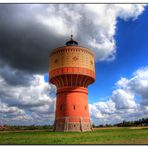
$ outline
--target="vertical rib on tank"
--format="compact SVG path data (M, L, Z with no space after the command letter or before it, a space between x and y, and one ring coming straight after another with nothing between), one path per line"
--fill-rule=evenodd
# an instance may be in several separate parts
M56 85L57 89L56 100L56 110L55 114L54 131L90 131L91 129L91 125L89 112L88 99L88 88L87 90L88 85L94 82L95 80L94 56L93 52L86 48L78 46L78 43L72 39L72 36L70 41L66 42L66 46L57 48L53 50L49 57L49 78L50 76L49 82L55 85Z

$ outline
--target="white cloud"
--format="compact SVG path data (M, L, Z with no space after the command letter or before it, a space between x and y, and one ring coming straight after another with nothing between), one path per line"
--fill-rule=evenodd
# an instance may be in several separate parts
M1 100L0 110L2 122L8 124L48 124L53 123L54 119L55 103L55 96L51 94L55 94L55 88L54 86L44 82L44 77L40 75L34 75L32 80L29 85L19 86L14 86L7 83L3 77L0 77L0 81L1 85L0 90L0 102ZM148 113L148 106L147 102L148 98L148 92L147 94L148 86L147 84L148 80L148 71L147 67L139 69L134 73L130 79L122 77L122 78L114 84L118 87L111 94L108 101L101 101L89 104L90 115L93 123L98 124L111 124L124 121L122 120L135 120L140 118L147 117ZM141 101L136 102L136 95L139 95Z
M107 60L112 60L115 58L116 50L116 43L114 36L116 32L117 22L117 17L126 20L131 19L136 19L144 10L144 4L130 4L126 5L112 4L80 4L74 5L58 4L42 5L38 5L32 5L22 6L17 10L26 10L22 12L28 13L32 16L21 14L16 11L12 16L18 20L22 18L22 21L18 21L18 29L23 29L26 24L30 22L30 18L36 22L38 26L42 24L47 28L49 29L49 35L55 34L59 37L56 43L56 37L53 38L49 36L51 42L57 45L61 38L66 37L73 29L74 36L79 42L81 44L94 50L97 61ZM4 67L0 69L0 96L1 106L0 110L3 116L3 123L20 124L20 123L27 124L47 124L54 120L55 98L55 87L44 82L43 75L33 75L8 67ZM144 68L136 71L131 79L123 78L116 83L118 88L113 91L109 101L103 101L91 104L90 105L90 113L92 118L97 124L98 122L102 123L112 123L120 121L129 117L135 118L140 116L141 117L148 113L148 106L147 108L148 100L148 84L147 69ZM135 102L135 94L139 94L141 97L140 105ZM34 51L32 55L36 55ZM15 26L14 21L12 26ZM12 8L16 10L16 7Z
M106 61L112 60L115 58L116 50L116 43L114 37L116 32L117 18L120 18L124 20L132 19L135 20L144 10L144 4L83 4L71 5L73 4L65 5L57 5L53 4L55 5L49 5L45 7L44 8L43 13L37 14L37 19L42 23L48 26L50 31L54 31L54 33L56 33L62 36L67 36L73 29L74 37L76 38L81 42L79 43L94 50L96 58L97 61L101 60L108 60ZM35 12L38 7L36 8L35 6ZM40 7L42 8L42 4Z
M117 110L118 109L124 109L135 108L136 107L136 103L134 97L134 93L133 95L130 91L126 91L122 89L116 89L118 90L114 90L112 94L111 99L115 102Z
M22 110L17 107L8 107L8 105L4 103L0 102L0 113L4 113L5 114L9 113L17 115L20 114L25 114L24 110Z
M62 19L63 18L56 16L58 17L51 16L48 20L43 17L44 16L39 15L38 18L38 20L39 18L41 22L42 20L42 23L46 25L55 32L56 32L60 35L65 35L66 32L68 32L68 28L67 27L64 23Z
M148 116L148 68L144 67L139 69L133 73L132 78L128 79L123 77L118 81L114 84L118 87L112 92L112 94L110 97L109 101L99 102L95 102L97 103L90 104L90 110L92 121L96 124L105 124L109 123L111 124L119 122L121 122L124 120L136 120L142 118L147 118ZM139 95L140 97L140 101L136 102L136 96Z
M119 81L116 82L116 86L120 88L127 88L129 80L125 78L122 77Z
M55 95L52 95L53 92L55 94L56 89L54 88L56 87L51 84L49 84L44 81L44 76L42 75L30 75L31 79L29 79L31 83L26 86L27 85L16 85L16 86L8 84L3 77L0 76L0 104L0 111L2 118L2 122L6 124L33 124L49 124L54 121L53 120L55 107ZM39 119L34 117L40 117L40 121ZM21 123L19 121L21 118Z
M121 4L115 4L114 7L115 5L116 12L119 16L121 18L125 20L126 20L131 18L135 20L139 15L140 14L144 11L144 6L146 6L146 4L139 5L135 4L130 5L132 4L123 4L125 5Z
M145 68L141 68L137 70L137 71L133 73L133 77L130 79L123 78L116 83L117 86L125 90L127 90L135 94L136 96L136 94L141 96L141 104L146 105L148 105L148 69L146 66Z
M135 5L130 4L120 5L122 4L104 5L97 4L99 5L89 4L91 5L86 5L86 12L91 14L87 17L91 17L87 19L90 19L92 27L88 33L88 36L91 36L91 38L88 43L94 50L96 54L96 60L112 60L115 58L116 50L116 45L114 37L116 30L117 18L120 18L125 20L130 19L130 18L135 19L144 11L144 6L146 5L141 5L133 4Z

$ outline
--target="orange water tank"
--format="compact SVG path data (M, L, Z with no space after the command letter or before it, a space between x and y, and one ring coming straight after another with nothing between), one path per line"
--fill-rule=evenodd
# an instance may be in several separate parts
M72 39L72 35L71 38L67 43L66 41L66 46L57 48L53 50L49 57L49 82L57 86L56 110L55 114L54 131L89 131L92 129L91 126L89 111L88 100L88 88L87 90L88 85L94 82L95 80L95 74L94 57L94 53L90 50L86 48L78 46L78 43Z

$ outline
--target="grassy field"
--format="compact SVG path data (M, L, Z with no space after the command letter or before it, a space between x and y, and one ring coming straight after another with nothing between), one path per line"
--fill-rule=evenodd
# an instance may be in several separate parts
M76 132L69 132L65 133L61 132L41 131L16 131L10 132L6 131L4 132L0 132L0 144L148 144L148 128L112 128L100 129L101 128L95 130L91 132L82 132L84 133Z

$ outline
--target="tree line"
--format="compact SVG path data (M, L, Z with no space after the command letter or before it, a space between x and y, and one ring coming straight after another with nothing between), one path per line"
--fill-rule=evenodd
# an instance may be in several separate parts
M93 126L94 128L101 127L115 127L113 126L120 127L124 127L139 126L148 126L148 118L143 118L138 120L132 121L126 121L124 120L120 123L112 124L98 125L96 126L94 123Z
M7 131L11 130L9 131L22 130L51 130L53 129L53 125L0 125L0 131L9 130ZM148 126L148 118L143 118L138 120L132 121L126 121L124 120L120 123L113 124L97 125L93 124L93 126L92 124L93 128L104 127L124 127L139 126Z
M9 130L11 131L20 130L51 130L52 129L52 125L0 125L0 129L1 131L6 130L10 131Z

